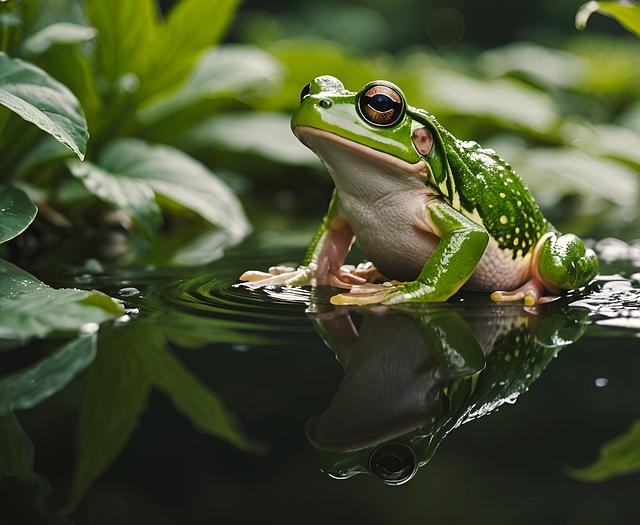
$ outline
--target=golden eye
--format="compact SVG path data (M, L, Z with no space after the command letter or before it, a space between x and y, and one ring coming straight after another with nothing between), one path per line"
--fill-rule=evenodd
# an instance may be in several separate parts
M368 122L374 125L387 127L395 124L400 120L403 115L404 105L401 95L395 90L387 85L380 84L369 87L360 94L358 103L361 115Z

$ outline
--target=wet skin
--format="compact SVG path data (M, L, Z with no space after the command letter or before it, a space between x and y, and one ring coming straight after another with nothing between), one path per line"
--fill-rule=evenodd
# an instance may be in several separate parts
M268 272L248 271L239 278L251 287L272 286L330 285L351 290L333 297L333 304L358 304L445 301L463 287L471 290L489 292L495 301L523 301L529 305L547 301L549 296L584 286L598 273L598 257L576 235L558 233L546 219L525 185L509 164L494 151L454 137L429 112L409 106L399 87L385 81L370 82L357 93L348 91L338 79L326 75L313 80L301 93L301 104L291 120L294 134L318 155L336 184L330 207L299 268L273 267ZM344 260L355 240L372 262L355 267L344 266Z

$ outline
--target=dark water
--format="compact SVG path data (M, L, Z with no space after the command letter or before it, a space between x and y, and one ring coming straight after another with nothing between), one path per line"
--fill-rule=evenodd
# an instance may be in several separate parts
M249 290L231 287L242 270L299 258L304 248L265 252L254 258L251 242L204 269L177 270L108 268L99 274L82 271L54 272L47 280L57 286L96 287L126 302L128 315L100 330L96 359L74 360L76 376L51 386L37 407L4 414L0 420L0 523L156 524L189 523L253 523L276 519L286 523L521 523L604 524L637 522L640 475L640 399L640 280L637 247L611 241L600 244L604 277L586 289L539 308L496 305L479 295L462 294L446 305L336 310L327 303L332 290ZM3 382L36 366L47 353L46 343L0 350Z

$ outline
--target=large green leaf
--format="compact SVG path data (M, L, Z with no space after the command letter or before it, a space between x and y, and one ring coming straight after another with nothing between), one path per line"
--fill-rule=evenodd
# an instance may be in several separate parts
M303 146L291 132L290 121L290 115L284 113L270 112L245 112L225 114L211 118L187 131L181 140L185 147L196 148L202 148L217 147L225 150L258 155L270 160L281 164L304 165L319 165L317 158L308 148Z
M35 205L25 192L12 186L0 185L0 244L15 237L24 231L31 223L34 219L37 213L37 209Z
M604 481L621 475L634 473L640 471L640 421L637 421L628 432L604 444L601 450L599 459L589 467L582 469L575 469L570 470L571 475L579 480L593 482Z
M111 205L116 209L129 212L146 235L150 237L154 235L161 219L160 210L156 201L154 191L148 183L121 175L111 173L90 162L80 162L76 160L70 160L67 164L72 174L81 180L88 191L103 201Z
M102 0L86 0L86 10L90 22L98 31L97 46L95 52L95 61L97 70L110 84L115 85L125 75L131 73L138 75L142 73L149 59L155 48L158 30L158 23L157 2L153 0L131 0L119 3L115 9L113 3Z
M24 340L34 337L44 337L53 331L76 332L95 327L102 322L122 314L122 306L109 297L99 292L74 289L53 289L10 263L0 259L0 338Z
M95 359L96 345L96 336L95 334L77 338L59 348L55 352L31 366L10 375L0 377L0 415L17 410L22 410L34 407L67 385L78 373L86 368Z
M636 3L607 1L603 2L591 1L582 6L576 14L575 24L578 29L584 29L588 20L593 13L597 12L615 19L624 27L628 30L640 36L640 6Z
M232 44L209 50L201 57L193 73L184 85L174 94L161 99L142 110L139 117L145 125L164 119L203 100L225 97L232 97L238 99L262 98L270 95L280 84L283 74L282 68L277 60L270 54L265 51L252 46Z
M34 124L74 151L79 158L84 158L88 137L87 124L77 99L64 85L55 80L42 70L27 62L9 57L0 51L0 104L7 107L25 120Z
M240 240L251 230L240 203L228 186L215 176L203 165L177 149L161 145L152 145L138 139L124 139L108 144L99 159L98 165L109 173L146 183L158 194L193 211L209 222L225 230L233 240Z
M55 45L62 44L71 44L83 42L91 40L96 36L97 32L95 28L67 22L58 22L44 27L24 40L21 47L26 54L39 54L46 51Z
M170 89L174 89L189 76L199 57L208 47L217 44L233 18L239 0L182 0L176 4L170 12L150 57L146 64L140 89L139 96L144 99Z

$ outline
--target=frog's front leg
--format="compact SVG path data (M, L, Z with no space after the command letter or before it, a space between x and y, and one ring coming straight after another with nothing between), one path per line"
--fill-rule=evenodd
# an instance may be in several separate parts
M427 222L431 230L441 239L415 281L400 283L396 286L388 286L384 290L384 285L376 289L372 286L366 286L349 294L342 294L332 297L331 302L335 304L370 304L374 303L391 304L406 302L443 302L457 292L473 273L485 250L489 239L489 234L483 226L479 225L443 202L434 201L427 206Z
M343 288L350 288L354 285L360 285L370 281L369 276L375 275L371 268L367 267L356 268L343 266L344 261L354 241L354 233L345 217L340 212L336 193L334 192L329 209L311 243L301 266L297 268L279 266L271 267L268 272L250 270L244 273L240 277L241 284L246 287L255 288L278 285L283 286L327 285Z
M572 234L559 235L555 232L548 232L540 238L534 249L531 265L532 278L518 289L511 291L496 291L490 297L495 301L515 301L524 300L525 305L533 305L543 303L556 298L562 292L576 289L586 285L597 275L599 268L599 261L593 250L585 248L583 241L578 237ZM546 296L545 291L549 292L555 296Z

